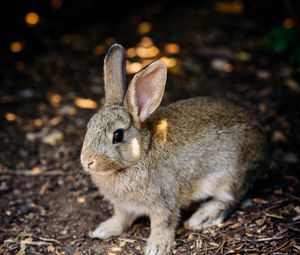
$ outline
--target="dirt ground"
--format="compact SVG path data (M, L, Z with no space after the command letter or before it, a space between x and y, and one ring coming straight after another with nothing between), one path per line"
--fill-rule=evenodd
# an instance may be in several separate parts
M252 16L240 14L226 15L213 9L196 7L178 7L160 15L159 6L155 6L151 9L142 9L143 19L139 16L126 18L119 23L101 24L79 29L75 32L64 32L59 36L43 35L40 42L43 48L37 52L31 49L23 59L15 56L6 58L0 69L1 82L0 95L1 106L0 153L0 254L110 254L141 254L150 231L148 218L138 219L133 226L120 236L103 241L90 239L86 233L112 214L112 206L100 196L88 177L81 170L79 156L87 121L103 101L102 63L105 51L114 42L122 43L126 48L136 48L151 43L161 52L152 59L164 56L170 68L163 104L184 98L212 95L224 97L251 110L257 117L265 129L269 144L269 151L265 172L241 206L222 224L202 232L186 230L181 223L177 230L174 254L300 254L299 132L300 104L299 67L291 66L284 56L270 56L263 48L266 37L266 29ZM128 73L135 71L137 61L147 64L144 58L129 58ZM183 212L183 219L189 216L191 212Z

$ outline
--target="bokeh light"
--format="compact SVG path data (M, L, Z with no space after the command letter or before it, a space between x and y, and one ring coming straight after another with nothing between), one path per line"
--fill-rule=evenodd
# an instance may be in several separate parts
M128 74L132 74L137 72L142 69L142 64L138 62L132 62L132 64L129 60L128 62L127 60L126 71Z
M224 14L239 14L243 12L244 8L244 2L241 0L235 0L233 1L216 1L214 4L214 10L217 12Z
M94 100L86 98L76 98L74 101L74 103L77 107L87 109L95 109L97 107L97 103Z
M153 46L153 42L151 38L149 37L144 37L140 40L142 41L137 45L147 48L148 48L152 46Z
M9 112L8 111L5 115L6 120L12 122L10 121L15 121L17 117L14 113Z
M293 27L294 25L294 21L292 19L288 18L284 20L283 23L283 27L287 29L289 29Z
M94 50L94 54L95 56L99 56L105 53L106 51L106 47L103 45L99 45L95 46Z
M154 60L152 59L144 59L144 61L143 59L141 63L142 67L143 68L148 65L152 63Z
M48 99L50 103L53 107L58 107L60 104L62 100L62 96L56 93L51 93L48 95Z
M40 20L40 18L38 14L34 12L30 12L26 14L25 18L25 22L29 25L34 26L38 24Z
M173 58L163 57L159 59L164 62L168 68L172 68L176 66L177 62L176 58Z
M58 10L56 9L60 9L62 6L62 1L60 0L52 0L51 3L52 8Z
M134 48L129 48L126 52L126 54L128 58L132 58L136 57L136 49Z
M178 54L180 50L180 46L174 43L169 43L165 45L164 50L166 53L171 54Z
M24 47L24 45L20 42L12 42L10 45L10 50L14 53L18 53L22 51Z
M142 22L144 23L140 23L138 27L138 32L141 34L145 34L151 31L152 29L152 24L148 22Z
M159 53L159 49L157 47L153 46L149 47L151 48L138 47L136 50L136 53L138 57L143 58L152 58L158 55Z

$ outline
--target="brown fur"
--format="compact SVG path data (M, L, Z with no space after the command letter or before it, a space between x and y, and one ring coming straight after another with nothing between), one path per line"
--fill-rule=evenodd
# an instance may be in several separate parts
M118 234L131 225L135 218L141 215L149 215L151 220L151 231L146 250L147 255L161 255L169 252L174 242L175 229L178 222L180 208L186 206L191 202L211 198L208 202L203 203L186 223L187 228L202 229L220 223L224 218L225 213L237 205L260 172L259 167L264 157L265 139L260 127L253 117L245 110L219 98L205 97L179 101L164 107L160 108L151 115L144 108L155 105L155 109L159 105L164 88L166 68L161 62L154 62L149 69L142 70L147 76L147 82L152 86L149 71L154 69L155 81L152 88L158 87L150 96L146 95L141 102L147 102L139 108L137 94L144 95L147 86L139 87L139 83L131 82L128 91L133 91L125 96L125 107L117 103L113 105L106 105L90 120L82 150L81 159L84 169L90 173L93 180L105 198L113 203L115 212L113 217L99 225L97 229L90 233L92 237L105 238ZM119 144L112 144L112 133L119 128L124 129L124 141ZM135 92L136 87L142 88L139 94ZM113 101L108 97L107 86L106 91L106 100ZM140 118L141 113L146 118L144 122ZM108 54L108 61L113 58ZM118 88L110 88L115 92ZM93 161L91 167L87 165ZM117 50L123 50L118 46Z

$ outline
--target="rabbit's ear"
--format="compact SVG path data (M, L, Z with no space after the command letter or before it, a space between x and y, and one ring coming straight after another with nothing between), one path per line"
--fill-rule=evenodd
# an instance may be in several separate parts
M134 121L139 123L145 121L151 113L153 113L158 107L161 102L163 96L167 75L167 67L163 62L158 60L154 62L148 66L137 73L133 78L129 85L124 101L124 106L127 111L132 115Z
M125 68L125 51L122 46L118 44L112 45L107 54L104 61L104 74L105 96L105 105L121 105L123 101L125 92L126 81Z

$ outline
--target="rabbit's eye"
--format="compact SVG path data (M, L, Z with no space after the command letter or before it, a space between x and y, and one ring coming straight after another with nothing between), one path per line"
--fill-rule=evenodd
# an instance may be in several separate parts
M113 144L122 142L122 141L124 137L124 130L122 129L116 129L118 130L114 131L113 136Z

